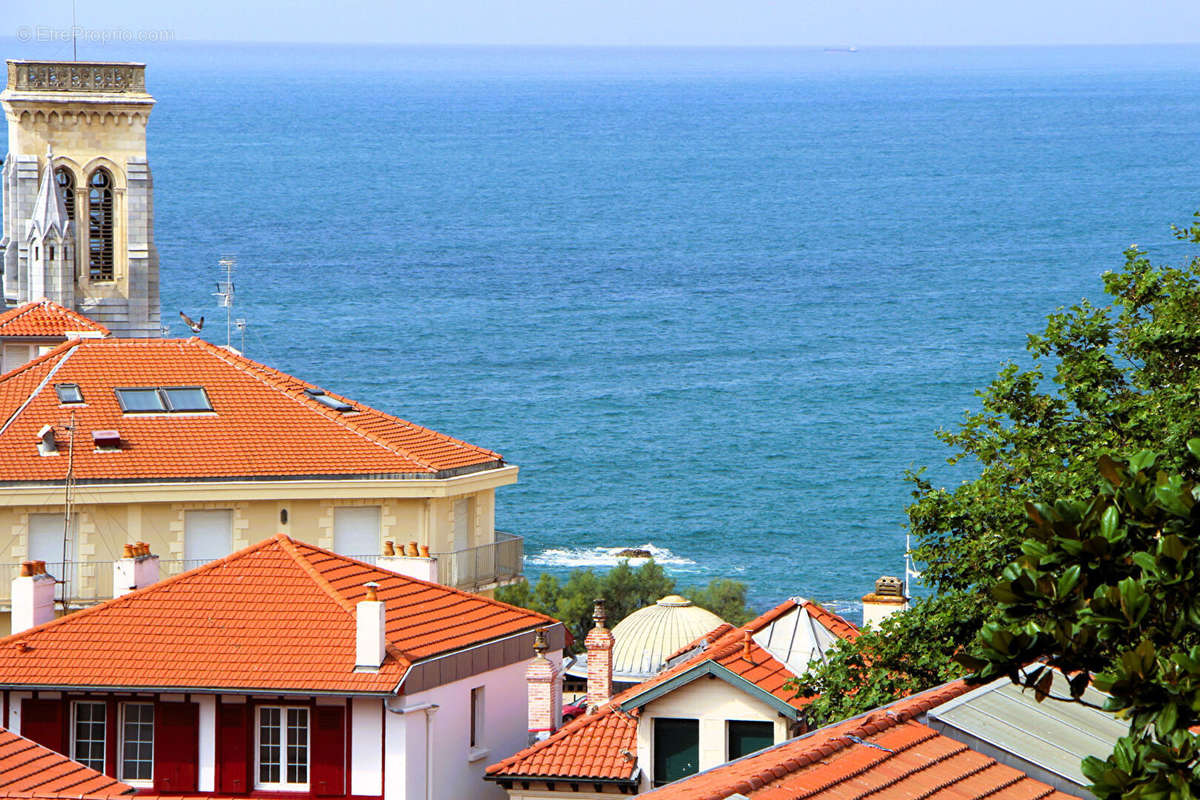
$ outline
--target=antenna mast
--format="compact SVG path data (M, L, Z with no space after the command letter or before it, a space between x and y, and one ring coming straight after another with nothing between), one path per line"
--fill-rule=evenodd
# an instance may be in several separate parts
M68 556L72 551L70 544L72 538L71 534L73 498L75 483L73 468L73 457L75 433L75 414L72 410L67 430L69 434L67 473L64 486L65 493L64 502L64 521L63 542L61 588L61 604L65 614L69 596L70 572L74 565L68 561Z
M219 298L219 305L225 308L227 333L226 346L231 346L232 334L232 309L234 302L234 284L232 276L236 262L235 258L227 256L219 260L219 264L225 272L225 280L218 282L218 289L213 295Z
M78 61L76 40L77 34L76 9L76 0L72 0L72 33L73 61Z

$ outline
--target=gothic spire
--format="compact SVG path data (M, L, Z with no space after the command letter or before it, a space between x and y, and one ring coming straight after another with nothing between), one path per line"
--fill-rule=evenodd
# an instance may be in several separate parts
M53 154L48 146L46 158L46 169L35 201L33 213L30 219L29 239L42 237L54 230L62 239L68 239L70 222L62 195L58 188L53 166Z

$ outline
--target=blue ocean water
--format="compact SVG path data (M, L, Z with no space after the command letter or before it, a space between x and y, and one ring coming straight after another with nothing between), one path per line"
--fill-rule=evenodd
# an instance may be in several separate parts
M206 338L225 341L213 295L220 255L238 257L236 315L248 319L246 354L415 421L498 450L522 468L519 484L499 492L497 526L526 536L529 574L613 561L608 548L653 544L683 584L725 575L747 581L758 607L798 593L849 610L878 574L903 570L905 468L929 464L935 482L962 480L932 433L977 405L974 395L1056 307L1100 294L1099 277L1133 241L1165 261L1183 256L1168 229L1200 207L1200 47L874 50L627 50L238 46L175 43L81 53L81 57L144 60L157 105L149 128L164 318L207 315ZM62 58L67 52L9 41L8 56Z

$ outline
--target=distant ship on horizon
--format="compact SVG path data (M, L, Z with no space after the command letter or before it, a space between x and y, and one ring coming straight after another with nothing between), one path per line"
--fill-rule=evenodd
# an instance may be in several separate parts
M830 52L853 53L858 52L858 48L855 46L850 46L846 47L825 47L824 52Z

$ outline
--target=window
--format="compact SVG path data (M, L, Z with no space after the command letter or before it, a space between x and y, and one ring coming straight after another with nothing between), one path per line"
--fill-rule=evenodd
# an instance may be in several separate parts
M101 772L105 769L106 704L102 702L75 702L72 706L73 715L72 732L72 758L88 767Z
M64 167L60 167L55 170L55 177L59 192L63 199L69 221L75 221L75 181L74 174L68 169Z
M308 396L325 406L337 411L341 412L354 411L353 406L326 394L323 390L315 389L308 389L304 391Z
M113 190L113 182L110 174L105 168L99 168L92 173L88 183L89 194L88 211L89 279L95 281L110 281L114 279Z
M470 748L483 747L484 703L484 687L476 687L471 690L470 697Z
M257 724L258 734L256 754L257 788L303 790L308 789L309 749L309 708L270 706L260 706L258 710Z
M205 391L202 387L166 387L159 390L166 400L167 408L173 412L204 411L211 411L212 407Z
M157 389L153 388L119 388L115 390L122 411L127 413L136 412L164 412L166 408L162 398Z
M361 557L373 557L381 552L381 515L379 506L340 506L334 508L334 550L339 553Z
M149 785L153 778L153 747L154 705L150 703L123 703L121 707L120 772L120 780L132 783L144 783Z
M770 746L774 743L774 723L767 721L732 721L727 722L727 760L733 760Z
M78 541L77 530L74 524L79 517L72 517L72 529L66 555L66 562L64 565L64 534L67 530L63 513L30 513L27 519L27 559L45 561L48 573L59 579L69 581L73 578L73 562L78 561L76 547Z
M184 515L185 529L184 556L186 569L194 568L229 555L233 551L232 532L232 511L227 509L186 511Z
M653 785L657 787L694 774L698 771L699 731L698 719L654 718L653 723Z
M55 384L55 389L58 399L61 404L76 404L84 402L80 388L77 384L69 383Z
M213 410L205 390L201 387L185 386L181 387L150 387L120 388L114 389L123 413L201 412Z

